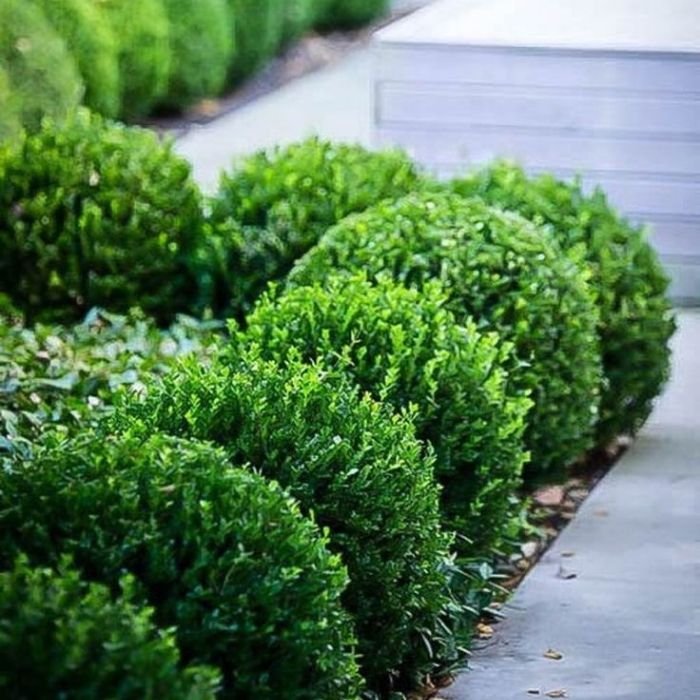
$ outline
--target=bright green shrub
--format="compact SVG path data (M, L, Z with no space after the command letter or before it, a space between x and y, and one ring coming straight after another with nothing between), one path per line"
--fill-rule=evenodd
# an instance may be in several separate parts
M95 0L98 6L106 15L106 21L112 30L117 42L119 68L121 116L127 119L135 119L146 116L166 94L171 70L170 27L162 0Z
M466 200L459 196L427 193L380 205L360 215L350 217L328 232L317 247L302 259L289 278L294 285L323 280L332 269L364 270L370 277L386 271L407 286L423 287L428 279L440 279L450 299L449 307L459 320L472 316L480 329L497 332L516 349L509 367L513 389L530 394L534 402L525 439L531 454L530 475L539 475L567 465L592 445L592 434L596 419L601 378L600 355L596 334L597 312L582 268L563 253L551 238L523 218L491 208L479 200Z
M149 131L115 125L83 110L61 127L47 122L38 133L0 150L0 247L0 292L6 293L32 318L71 319L97 305L118 311L137 305L161 319L166 319L192 302L194 283L189 263L201 231L201 214L198 190L190 178L190 166Z
M404 659L425 658L425 644L418 632L432 640L437 655L440 650L439 616L445 603L444 580L440 572L448 541L439 528L438 491L433 478L432 459L424 454L409 419L391 415L383 405L363 397L328 370L289 359L283 366L261 360L253 353L233 353L207 371L193 361L165 377L161 385L152 388L144 402L134 401L115 417L115 428L126 426L146 435L157 431L211 441L223 446L234 464L248 463L279 482L330 532L330 546L347 564L351 582L343 601L355 620L364 675L373 687L383 686L389 673L410 675L414 668L405 668Z
M365 391L401 410L415 405L415 419L419 437L430 442L437 452L437 474L444 487L442 497L448 526L470 540L463 549L472 554L494 543L508 521L509 501L519 483L524 457L522 437L529 400L511 400L505 393L506 375L499 367L509 348L498 349L496 334L480 336L472 322L458 327L439 283L428 282L421 291L407 289L382 276L374 287L362 277L332 276L323 287L300 287L289 291L277 300L265 295L248 318L248 329L235 339L240 344L253 343L260 347L265 357L282 360L293 346L305 361L317 361L344 371Z
M68 568L68 561L62 562L58 573L46 568L30 568L25 558L18 558L13 568L0 574L0 695L17 700L48 698L79 700L91 698L110 698L116 700L155 700L166 697L175 700L214 700L219 683L218 673L212 669L203 667L178 669L179 654L172 630L159 631L152 623L153 609L138 606L134 601L134 581L128 578L122 580L123 594L114 600L108 589L102 585L84 582L78 573Z
M15 137L19 133L21 126L19 110L16 97L13 93L10 84L9 78L4 68L0 64L0 144L5 141Z
M0 66L6 73L9 80L9 86L21 124L30 131L36 130L44 116L48 116L61 121L79 104L83 93L83 86L75 63L59 35L51 26L39 7L26 0L3 0L0 4Z
M268 281L282 278L297 259L316 243L325 230L350 213L363 210L385 198L395 198L408 193L418 185L419 177L414 166L405 154L393 151L374 153L356 145L336 144L314 138L269 152L261 151L248 158L233 172L222 176L219 191L212 203L211 220L214 240L218 241L220 278L214 306L221 313L241 317L264 289Z
M320 26L327 29L340 28L354 28L364 25L388 12L390 5L390 0L321 0L325 6L318 22Z
M597 440L603 445L621 433L635 433L651 412L653 399L658 395L669 374L670 366L669 339L675 327L666 293L669 281L643 231L619 216L608 203L603 192L599 190L587 197L578 183L565 183L547 174L530 180L520 167L504 162L499 162L452 183L452 187L461 194L478 195L495 204L514 210L548 228L566 250L582 246L592 271L592 285L596 291L600 315L599 331L605 378L602 394Z
M170 80L163 104L168 107L178 109L186 108L201 98L216 95L224 88L233 51L233 30L230 13L225 0L162 0L170 23L170 38L172 58Z
M5 566L22 549L33 564L55 565L63 552L72 556L76 566L86 577L116 587L123 572L131 573L154 611L157 625L175 628L183 661L211 664L223 671L224 697L315 699L357 698L358 683L350 647L353 638L338 600L347 580L339 558L329 555L314 523L303 518L284 492L247 470L231 468L222 452L206 445L160 436L144 440L86 434L69 442L56 442L11 472L0 472L0 558Z
M55 30L64 40L77 66L85 86L84 104L107 117L117 117L120 105L119 71L116 42L111 30L96 6L93 0L40 0L38 4Z

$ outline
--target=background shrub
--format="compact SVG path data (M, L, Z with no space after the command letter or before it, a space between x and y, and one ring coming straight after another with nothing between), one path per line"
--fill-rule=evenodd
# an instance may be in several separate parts
M319 21L320 26L328 29L337 28L355 28L367 23L388 12L390 5L390 0L321 0L326 7Z
M218 193L212 203L211 223L219 257L217 265L221 272L213 306L221 313L241 317L264 289L268 281L283 277L297 259L316 243L325 230L348 214L363 210L382 199L402 196L418 186L419 176L414 166L405 154L393 151L373 153L359 146L332 143L313 138L306 141L267 152L261 151L246 159L230 174L222 175Z
M119 311L137 305L162 320L191 303L195 285L189 263L201 231L201 211L198 191L190 177L190 166L149 131L115 125L83 110L62 126L46 123L39 132L0 150L0 244L4 252L0 260L0 291L9 295L31 318L70 319L97 305Z
M317 10L317 5L321 0L287 0L284 4L284 20L282 36L283 43L288 43L298 40L315 22Z
M13 138L18 134L21 127L20 115L16 97L13 93L10 85L10 81L6 71L0 64L0 145L4 141Z
M643 231L619 216L607 201L603 192L598 190L588 197L583 193L579 182L565 183L548 174L530 179L520 167L504 162L498 162L452 183L452 187L461 194L476 195L505 208L512 209L548 228L565 250L582 246L592 271L592 284L596 292L600 316L599 331L605 376L597 438L602 445L621 433L635 433L651 412L653 400L659 393L670 372L670 352L668 341L675 327L666 293L669 281Z
M159 436L144 440L86 435L67 443L56 442L11 472L0 472L0 556L5 566L22 548L33 563L54 565L62 552L72 555L76 567L87 577L116 587L124 570L134 575L149 604L154 607L156 624L175 627L184 662L210 663L223 670L224 697L294 698L357 698L357 681L353 659L348 650L353 639L338 600L347 580L339 558L329 555L315 525L300 516L298 508L280 489L248 471L230 467L223 453L205 445Z
M410 674L417 668L404 666L406 658L417 664L425 662L425 640L435 633L435 653L439 653L439 617L445 603L444 580L440 572L449 540L439 528L438 491L433 478L432 459L424 455L409 419L390 415L384 406L364 397L328 370L289 359L284 365L258 360L253 351L241 354L236 351L207 371L193 361L165 377L160 387L152 387L144 402L131 402L124 415L116 414L114 428L125 426L146 435L160 431L222 444L233 463L250 463L265 475L278 481L330 532L330 546L347 564L351 581L343 600L355 619L363 672L373 688L383 686L390 672Z
M40 0L38 4L57 33L62 37L76 64L85 86L84 104L105 116L114 117L118 116L120 105L119 71L116 40L93 0Z
M172 59L169 84L163 102L166 107L177 109L185 108L202 98L216 95L224 88L233 51L233 28L226 0L162 0L170 25L170 40Z
M533 476L566 466L590 447L597 413L601 376L600 355L596 333L597 311L586 281L587 273L562 252L553 239L524 219L489 207L479 199L467 200L457 195L422 194L409 196L397 202L381 204L363 214L350 217L328 232L319 245L300 261L290 278L294 285L324 279L332 269L364 270L369 276L387 272L406 285L422 288L429 279L440 279L450 299L449 307L460 320L473 315L479 328L496 331L516 349L509 367L513 389L530 394L534 402L525 438L532 457L528 469Z
M83 86L75 63L62 39L51 26L38 6L25 0L3 0L0 5L0 68L4 69L9 80L9 90L14 99L21 124L30 131L36 130L45 114L60 121L81 102Z
M13 568L0 574L0 691L6 697L18 700L33 698L62 698L69 700L88 698L112 698L116 700L146 700L166 697L175 700L214 700L219 682L218 673L207 667L178 670L179 655L173 633L159 630L153 625L151 608L141 608L134 602L133 579L123 579L123 595L113 600L110 591L102 585L84 582L78 573L68 568L68 561L62 561L59 572L44 568L31 568L24 558L18 558Z
M119 67L121 116L131 120L146 116L166 93L171 69L170 28L167 16L161 0L100 0L98 7L102 9L117 41Z
M399 286L390 279L382 276L374 287L362 277L332 276L323 286L293 288L275 301L270 294L262 299L248 318L248 330L235 338L239 344L252 343L261 348L264 356L282 361L293 346L305 361L320 362L343 371L365 391L403 411L414 405L418 436L430 442L437 452L436 472L444 487L442 498L448 526L470 540L461 547L472 555L492 545L503 531L508 519L510 499L519 482L525 456L522 444L525 414L530 401L509 399L505 392L506 376L499 366L510 348L499 348L496 334L481 336L471 321L464 327L458 326L452 313L445 309L447 299L438 283L427 282L420 291Z

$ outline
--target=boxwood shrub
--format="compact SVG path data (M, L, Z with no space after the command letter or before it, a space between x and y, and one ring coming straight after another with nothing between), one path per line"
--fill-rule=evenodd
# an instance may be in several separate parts
M473 316L479 328L497 332L515 347L509 368L513 390L531 395L534 402L524 440L531 453L529 476L539 476L564 467L592 445L592 433L596 421L601 377L601 362L596 329L598 316L584 269L562 252L554 240L524 218L489 207L479 199L467 200L456 194L415 194L393 203L383 203L362 214L350 217L329 231L318 246L302 259L290 277L292 285L322 280L334 269L363 270L371 276L387 272L406 285L422 288L429 279L440 279L450 299L449 307L460 320Z
M58 570L30 567L25 558L19 557L12 569L0 573L0 692L4 697L20 699L39 698L111 698L115 700L154 700L167 697L176 700L214 700L219 683L218 672L211 668L178 668L179 655L173 632L154 627L152 608L142 607L134 600L134 581L127 577L122 581L123 593L115 599L106 586L87 582L62 559Z
M666 293L669 281L642 229L631 224L616 213L600 189L589 195L583 193L579 182L567 183L547 174L531 179L519 166L505 162L497 162L451 184L458 193L481 196L488 201L513 210L547 227L565 249L582 246L592 271L592 284L596 292L600 315L599 330L605 377L597 439L605 444L620 433L635 433L651 412L653 399L658 395L669 374L670 364L669 339L675 327Z
M282 278L297 259L316 243L325 230L348 214L361 211L385 198L395 198L408 193L418 185L419 175L406 154L392 151L373 153L359 146L333 143L313 138L303 142L265 152L261 151L246 159L230 173L222 175L219 190L211 205L212 238L219 243L221 275L215 301L220 313L242 316L264 289L268 281Z
M56 565L62 554L72 555L76 568L86 577L116 589L124 571L135 576L139 592L154 609L157 625L176 628L177 640L184 662L210 664L222 670L225 697L316 699L357 698L358 679L351 647L354 638L338 599L346 584L346 573L337 556L330 555L314 524L300 515L298 508L282 490L247 470L231 467L223 453L209 446L160 435L143 440L127 436L118 438L90 435L48 445L34 458L10 472L0 472L0 558L6 567L22 549L33 565Z
M71 320L96 304L117 311L136 305L164 320L193 301L194 283L188 264L201 234L202 218L198 191L191 179L189 165L149 131L113 124L82 110L62 126L47 121L39 132L0 149L0 247L0 289L32 318Z
M119 71L116 39L93 0L39 0L38 4L42 9L53 27L63 39L75 61L85 86L84 104L105 116L116 117L119 112L120 102Z
M119 67L121 116L131 120L146 116L166 93L171 70L170 24L161 0L101 0L97 5L103 11L117 41Z
M233 28L226 0L162 0L170 25L169 33L172 59L169 84L163 100L164 106L174 109L183 109L202 98L216 95L224 88L233 51Z
M373 689L386 686L389 674L409 676L423 668L427 638L435 654L440 654L441 616L446 600L441 570L449 540L440 530L437 486L434 481L432 458L425 454L409 418L393 416L387 408L349 386L331 371L290 358L282 364L259 359L253 349L225 355L207 371L194 360L185 362L180 370L168 374L158 386L150 388L144 401L133 400L116 415L110 429L129 429L145 435L160 431L222 444L233 463L248 463L289 490L307 512L313 512L319 524L330 529L330 548L347 564L351 582L342 600L355 619L363 672ZM405 667L406 658L419 667Z
M79 104L83 94L83 86L77 67L64 42L59 35L51 26L38 5L24 0L3 0L0 6L0 64L6 72L9 82L9 87L22 126L31 131L37 130L43 117L48 116L60 121Z
M320 27L328 29L337 28L353 28L361 26L381 16L387 12L390 6L390 0L320 0L324 6L319 22Z
M293 346L305 361L320 362L346 372L363 390L403 411L412 406L419 437L432 443L437 453L437 474L444 487L442 497L447 526L462 535L463 550L473 555L495 543L507 523L510 501L519 481L525 455L522 442L528 399L512 399L505 393L506 376L499 366L509 348L499 348L496 334L480 335L471 321L458 327L439 283L427 282L420 291L403 287L386 277L380 277L375 287L362 276L348 277L333 275L322 287L317 285L292 289L275 301L271 295L264 296L249 317L247 331L236 335L233 341L241 347L250 342L260 347L264 356L282 361Z

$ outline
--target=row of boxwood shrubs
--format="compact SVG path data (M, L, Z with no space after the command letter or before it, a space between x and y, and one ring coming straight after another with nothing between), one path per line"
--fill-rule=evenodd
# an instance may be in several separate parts
M666 296L667 280L642 232L617 215L600 192L584 196L579 186L546 177L531 179L515 165L498 163L450 183L434 183L399 152L377 152L314 140L252 156L223 178L217 195L205 199L191 181L189 168L153 135L80 112L61 127L46 121L38 133L0 151L0 289L6 314L69 323L95 305L121 312L138 305L165 326L180 312L209 310L230 320L228 335L196 342L189 357L149 381L154 327L139 344L138 390L112 391L101 382L100 411L90 422L53 420L53 408L91 403L83 379L65 388L55 376L51 388L73 392L72 403L38 398L46 410L27 412L41 351L25 351L27 370L16 369L3 394L22 392L8 445L26 439L0 470L0 626L0 690L21 688L20 696L350 698L404 691L462 664L475 615L489 600L485 585L493 553L511 535L521 489L556 479L590 450L640 428L669 371L668 340L675 327ZM9 333L16 363L23 345L47 335L20 329ZM111 351L106 339L105 356L122 357L123 344ZM45 678L21 669L46 668ZM100 317L92 313L90 338Z
M387 0L3 0L0 10L0 139L16 134L21 126L35 131L43 114L60 120L80 102L106 116L134 119L143 117L155 110L183 110L201 98L217 96L227 85L247 78L284 47L314 26L322 29L362 25L387 10Z

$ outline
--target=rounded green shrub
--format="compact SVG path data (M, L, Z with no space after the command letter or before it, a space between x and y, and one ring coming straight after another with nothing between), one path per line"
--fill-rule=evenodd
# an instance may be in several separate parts
M446 601L441 570L449 540L440 530L438 491L434 479L432 458L425 454L408 417L393 416L387 408L351 387L331 371L290 358L281 364L260 360L253 349L243 353L235 349L207 371L194 360L169 374L157 387L150 387L145 401L132 401L115 419L114 429L125 427L146 435L158 431L222 444L233 463L250 463L264 475L280 482L330 533L330 548L343 557L351 579L343 601L355 620L363 673L372 687L384 686L390 674L409 676L415 669L404 665L407 659L416 665L431 634L435 654L439 654L441 627L438 621Z
M12 91L7 73L0 64L0 144L5 141L15 138L21 129L20 115L16 97Z
M479 329L497 332L515 348L508 368L512 390L531 395L533 403L524 440L531 454L529 476L542 475L566 466L592 445L592 435L597 416L602 367L596 332L597 310L586 281L587 273L576 261L563 254L554 239L521 217L492 208L478 199L466 200L458 195L426 193L407 197L394 203L384 203L362 214L350 217L329 231L317 247L308 253L290 275L291 285L323 280L334 269L364 271L371 277L386 272L407 286L423 287L430 278L440 280L450 300L449 307L460 321L473 316Z
M195 287L188 263L198 243L202 225L199 192L190 177L190 166L149 131L113 124L82 110L62 126L47 121L39 132L0 149L0 244L4 252L0 259L0 292L6 293L32 318L71 320L95 305L116 311L138 306L163 320L190 304Z
M317 285L292 289L276 300L265 295L248 318L248 329L234 338L237 344L255 343L266 357L282 361L293 346L305 361L318 362L341 370L364 390L401 411L413 406L418 436L432 444L437 454L436 472L443 485L442 501L447 526L463 536L463 550L472 555L494 544L507 525L512 494L519 484L525 455L522 442L528 399L511 399L506 392L506 375L499 367L510 348L499 348L496 334L480 335L471 321L459 327L438 282L427 282L420 291L403 287L382 276L374 287L362 277L335 276L328 279L323 287Z
M643 230L631 224L616 213L600 189L589 195L583 193L579 182L568 183L547 175L531 178L518 166L505 162L498 162L452 183L453 190L465 195L477 195L494 204L510 209L548 228L564 249L582 247L592 272L592 285L596 293L600 314L599 331L605 379L603 386L597 440L603 445L621 433L636 433L651 412L652 404L669 375L670 363L669 340L675 328L667 293L669 281Z
M170 77L172 57L170 39L170 27L162 0L98 0L97 5L105 14L106 21L117 41L119 70L121 117L131 120L146 116L166 94Z
M99 584L85 582L78 573L70 568L68 560L61 560L58 571L30 567L25 558L19 557L12 569L0 573L0 692L4 697L18 699L61 698L68 700L95 698L111 698L115 700L154 700L167 697L176 700L214 700L219 684L218 674L214 669L203 667L178 668L179 655L173 630L160 630L153 625L153 608L141 607L134 599L134 580L127 577L122 580L123 594L114 599L108 588Z
M3 0L0 4L0 66L6 73L9 83L9 90L22 125L31 132L39 128L43 116L49 116L57 120L62 120L79 105L83 94L83 87L77 67L64 42L52 27L39 7L33 3L25 0Z
M322 0L323 10L318 22L319 26L326 29L345 28L353 28L362 26L387 13L390 7L390 0Z
M116 40L93 0L40 0L39 4L52 26L65 42L77 66L85 86L84 104L107 117L117 117L120 105L119 71Z
M282 38L283 43L287 43L295 41L301 37L315 22L317 0L286 0L284 12L285 10Z
M230 14L225 0L162 0L170 23L170 38L172 59L170 79L166 94L162 101L163 106L173 109L185 108L202 98L216 95L224 88L233 51L233 30Z
M123 571L133 575L159 626L176 628L177 640L184 662L211 664L223 671L223 697L318 699L357 698L358 679L351 647L354 638L338 600L346 584L346 573L338 557L329 554L314 524L301 516L297 505L279 488L247 470L232 468L222 452L207 445L156 435L144 441L130 436L117 438L87 434L68 442L55 442L11 472L0 472L0 558L6 566L20 549L36 565L56 565L62 553L72 556L76 568L87 578L117 588Z
M270 281L284 277L295 261L315 244L327 229L348 214L361 211L384 199L403 196L417 187L420 179L415 167L406 155L397 151L373 153L359 146L333 143L314 138L267 152L261 151L246 159L231 173L222 175L218 193L211 203L212 239L218 247L220 273L213 305L219 313L242 317Z

